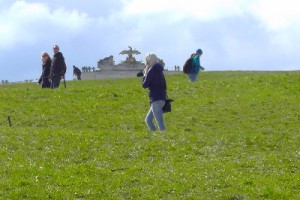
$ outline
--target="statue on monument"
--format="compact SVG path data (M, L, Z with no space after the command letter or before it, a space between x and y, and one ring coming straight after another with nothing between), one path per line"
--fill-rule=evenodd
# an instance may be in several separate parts
M126 60L123 62L127 62L132 63L136 62L136 60L134 56L132 55L134 54L139 55L137 54L142 54L137 50L132 50L132 47L130 46L128 46L129 50L124 50L119 53L119 55L127 55Z
M141 52L135 49L133 50L131 46L128 46L128 49L123 50L118 54L121 55L127 55L126 59L122 61L118 64L116 65L112 55L108 57L101 59L98 62L98 67L100 70L119 71L125 70L126 71L139 70L144 68L145 66L145 64L141 61L137 61L134 55L138 55L142 53Z

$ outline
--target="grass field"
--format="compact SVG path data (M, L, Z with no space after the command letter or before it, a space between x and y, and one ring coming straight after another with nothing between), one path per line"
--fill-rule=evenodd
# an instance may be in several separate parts
M36 83L28 83L13 85L0 85L0 199L169 199L211 199L215 200L300 199L300 71L295 72L201 72L198 83L190 83L184 74L166 76L168 87L168 96L175 100L172 104L173 111L164 115L167 131L153 133L148 131L144 121L149 105L147 90L143 89L139 78L84 81L69 81L66 88L61 87L55 90L41 89ZM12 128L8 125L7 116L11 116Z

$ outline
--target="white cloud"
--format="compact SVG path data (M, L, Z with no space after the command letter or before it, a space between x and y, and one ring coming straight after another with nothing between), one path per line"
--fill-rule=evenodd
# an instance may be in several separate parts
M213 24L219 21L228 21L241 18L253 18L257 21L237 21L237 23L255 23L259 28L255 31L260 31L261 35L254 33L252 39L250 35L248 39L244 38L238 40L234 37L235 31L238 27L244 27L237 34L248 34L250 24L244 26L243 24L230 24L230 31L226 27L226 32L222 32L219 37L223 39L220 42L228 44L228 40L241 55L240 51L246 51L255 52L255 46L268 45L270 52L273 48L280 49L288 54L294 54L300 41L300 13L298 10L298 0L288 0L284 1L280 0L212 0L188 0L184 1L180 0L154 0L150 1L136 0L131 0L125 5L121 15L130 20L135 19L136 27L136 35L144 35L142 36L152 35L152 40L157 34L154 30L160 30L163 34L167 33L172 41L176 41L171 45L188 44L185 46L191 46L196 43L201 44L201 40L198 39L194 32L199 33L199 36L205 34L210 30L197 25L200 24ZM257 44L254 40L258 41L262 39L255 39L258 35L265 38ZM215 32L210 37L210 42L218 32ZM218 31L222 31L222 25ZM175 37L179 38L177 42ZM198 30L195 30L196 26Z
M172 18L176 17L181 18L191 18L201 20L201 21L217 19L221 17L231 16L235 15L239 15L243 12L240 7L244 1L236 0L209 0L211 1L203 0L184 0L186 1L178 0L154 0L150 1L136 0L131 0L124 7L124 13L127 15L146 15L150 14L153 15L161 13L168 14Z
M216 20L229 17L235 16L237 17L249 14L261 21L266 27L272 30L284 29L290 26L300 25L300 15L299 8L300 4L298 0L250 0L209 0L211 1L203 0L154 0L150 1L146 0L129 0L125 5L123 11L125 16L132 16L157 15L162 14L173 19L185 19L189 18L193 20L206 21Z
M271 42L278 48L282 49L282 54L289 54L287 55L295 54L295 51L297 51L297 46L300 42L300 14L299 10L300 2L297 0L284 0L286 1L278 0L268 0L260 1L258 0L252 5L251 10L252 14L260 21L262 26L268 31L269 35L268 35Z
M78 33L85 29L86 25L91 21L85 13L79 13L77 10L69 11L63 9L59 9L51 11L47 5L42 3L27 3L24 1L18 1L13 4L7 10L0 12L0 39L1 37L0 46L1 49L8 49L20 44L33 44L41 40L58 37L70 36Z
M256 16L266 25L268 29L273 30L278 30L287 28L295 25L300 26L300 14L299 10L300 2L297 0L267 0L261 1L257 0L252 6L252 11L254 14Z

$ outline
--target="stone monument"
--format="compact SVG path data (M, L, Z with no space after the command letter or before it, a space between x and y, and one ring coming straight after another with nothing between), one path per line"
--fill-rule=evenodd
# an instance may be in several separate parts
M132 47L128 46L129 49L124 50L119 53L119 55L127 55L125 60L121 61L119 64L115 64L115 63L114 59L112 55L99 60L98 63L98 67L100 70L101 71L139 71L144 69L145 65L142 61L137 61L134 55L142 54L139 51L135 49L133 51Z
M120 52L119 55L126 55L126 56L125 60L120 61L120 63L116 64L115 63L113 55L104 58L99 60L97 64L97 68L100 70L96 70L90 71L90 67L86 68L86 67L83 68L86 69L82 71L82 79L84 80L99 79L116 78L120 78L137 77L137 73L141 72L145 68L145 64L141 61L137 61L134 55L138 55L142 53L136 49L132 49L132 47L128 46L128 49L126 49ZM160 65L161 63L164 68L165 64L162 59L159 59Z

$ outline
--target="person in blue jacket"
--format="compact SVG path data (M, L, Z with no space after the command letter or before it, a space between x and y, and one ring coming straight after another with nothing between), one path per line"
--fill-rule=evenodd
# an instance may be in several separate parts
M165 103L166 99L166 82L165 77L163 72L164 68L163 67L159 62L159 60L155 53L148 53L145 58L146 66L142 80L142 84L143 88L148 88L149 91L148 94L150 101L150 108L146 116L145 121L150 131L154 131L157 129L156 128L153 122L154 117L158 125L158 129L163 132L166 128L165 127L162 109Z
M191 82L194 82L198 80L198 75L200 70L206 70L201 66L200 61L200 57L201 57L203 53L201 49L197 49L196 53L192 55L193 62L193 66L191 72L189 74L189 78Z

